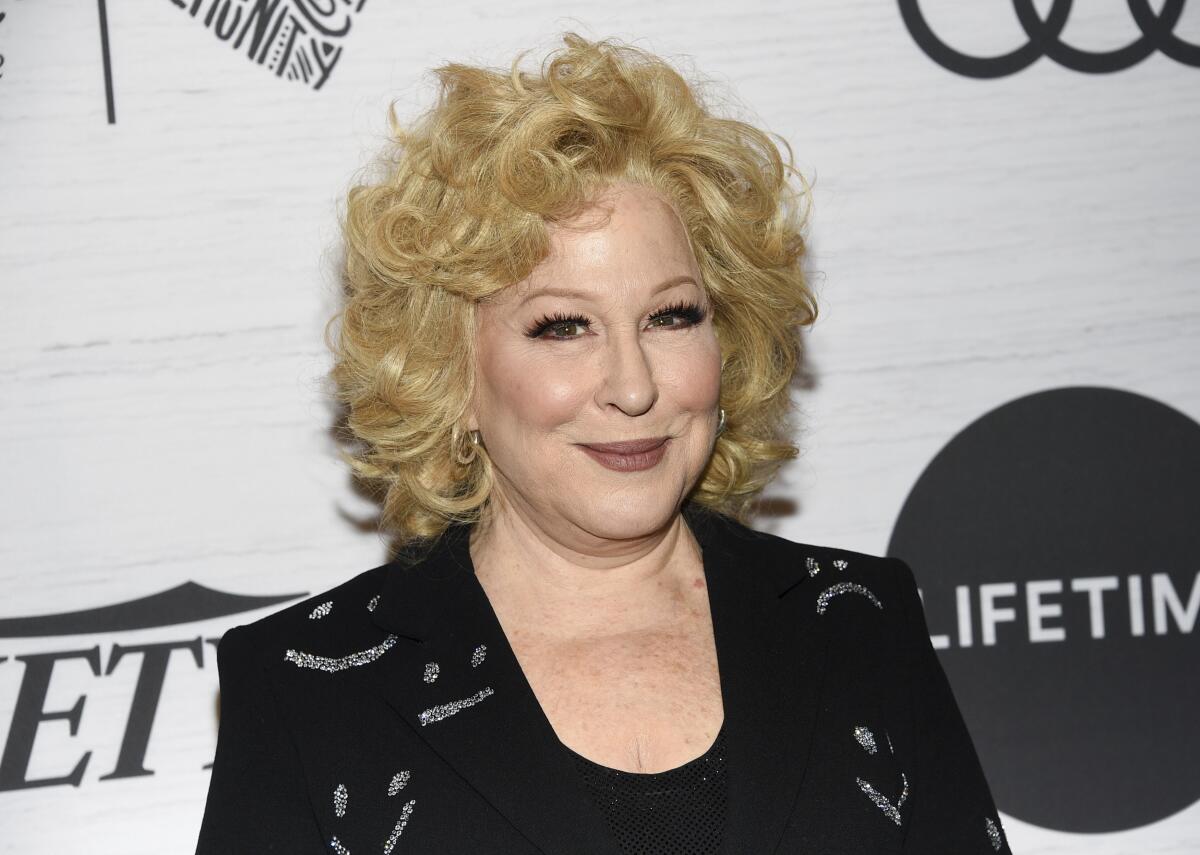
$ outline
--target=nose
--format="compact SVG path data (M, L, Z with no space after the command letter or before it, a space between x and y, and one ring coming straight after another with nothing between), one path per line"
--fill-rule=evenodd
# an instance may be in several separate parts
M636 329L610 334L603 356L604 366L602 382L596 402L603 408L614 405L630 416L642 415L652 407L658 398L658 390L651 361Z

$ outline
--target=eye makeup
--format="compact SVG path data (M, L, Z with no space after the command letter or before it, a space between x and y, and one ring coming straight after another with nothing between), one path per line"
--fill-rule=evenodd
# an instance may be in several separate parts
M706 316L706 310L696 303L680 301L672 304L650 315L647 319L652 324L658 320L674 316L682 319L683 323L677 323L658 325L664 328L690 328L702 322ZM587 327L591 323L585 316L578 314L553 313L536 320L524 333L530 338L541 338L546 331L567 328L574 326ZM563 340L578 337L573 335L550 335L551 339Z

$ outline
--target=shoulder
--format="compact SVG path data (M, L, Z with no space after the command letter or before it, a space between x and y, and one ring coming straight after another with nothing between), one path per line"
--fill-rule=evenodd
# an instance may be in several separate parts
M309 649L315 645L319 648L348 649L375 644L380 641L380 631L369 618L377 606L387 573L394 564L388 563L368 570L342 583L252 622L236 626L225 632L218 649L237 647L241 653L247 653L264 667L284 660L282 655L290 648Z
M881 596L883 591L893 592L897 586L905 587L913 576L908 567L901 559L851 549L834 544L799 541L750 527L730 517L716 514L708 514L694 523L699 540L717 544L744 565L771 578L781 593L803 583L806 587L820 591L833 584L842 583L863 585Z

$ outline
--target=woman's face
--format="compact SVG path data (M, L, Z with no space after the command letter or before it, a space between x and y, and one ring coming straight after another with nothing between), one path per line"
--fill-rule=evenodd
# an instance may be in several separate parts
M497 475L495 500L504 511L511 509L540 530L571 542L636 538L653 533L671 521L708 462L715 441L720 387L721 355L700 273L683 228L672 208L655 193L639 185L618 184L578 220L550 230L551 253L528 278L478 307L476 389L466 427L479 430ZM606 455L587 446L666 438L662 446L642 455Z

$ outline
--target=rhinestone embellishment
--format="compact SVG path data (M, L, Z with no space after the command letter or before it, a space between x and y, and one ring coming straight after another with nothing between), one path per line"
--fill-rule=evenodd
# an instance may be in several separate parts
M873 734L870 729L864 726L856 726L853 732L855 738L864 750L869 754L875 755L878 749Z
M1000 830L990 817L985 817L987 835L991 843L992 847L995 851L1000 851L1002 844L1002 839Z
M481 644L474 649L471 658L471 663L472 667L478 667L484 660L486 656L486 645Z
M485 687L469 697L432 707L421 712L417 717L422 726L448 718L494 694L494 690L490 687Z
M894 806L888 799L868 782L861 778L856 778L856 782L862 791L890 818L898 825L901 825L901 816L898 809L906 801L909 791L909 786L905 772L901 771L902 791ZM870 729L861 725L855 727L853 732L856 739L862 748L872 755L878 753L878 748L874 735ZM894 753L890 736L885 729L885 735L890 753Z
M350 855L350 851L340 842L337 836L333 836L330 841L329 846L338 855Z
M860 778L856 778L856 781L861 790L897 825L901 825L901 816L898 809L890 803L888 799L874 788L870 783Z
M428 662L424 667L423 681L426 683L434 683L440 674L440 665L436 662Z
M334 811L336 816L340 818L344 816L347 808L348 798L348 792L344 784L338 784L334 792Z
M402 770L394 775L391 780L388 787L388 797L397 795L409 782L412 773L408 770Z
M806 557L806 566L809 577L815 577L822 569L816 559L812 557ZM834 559L832 562L833 567L840 572L845 570L848 565L847 561L843 559Z
M383 642L370 648L338 658L325 657L289 649L285 653L285 659L302 668L308 668L333 673L372 662L381 656L396 643L399 637L393 634L387 636Z
M841 594L852 592L860 594L868 598L877 608L882 609L882 605L878 599L871 591L861 584L850 582L839 582L824 590L817 598L817 614L823 616L831 599Z
M376 594L368 601L367 606L367 610L372 613L378 605L380 599L380 595Z
M390 855L397 841L401 835L412 813L415 803L415 798L405 803L402 809L400 817L388 838L385 842L383 849L384 855Z
M333 601L327 601L315 607L308 617L311 620L317 620L323 618L329 614L333 607Z

